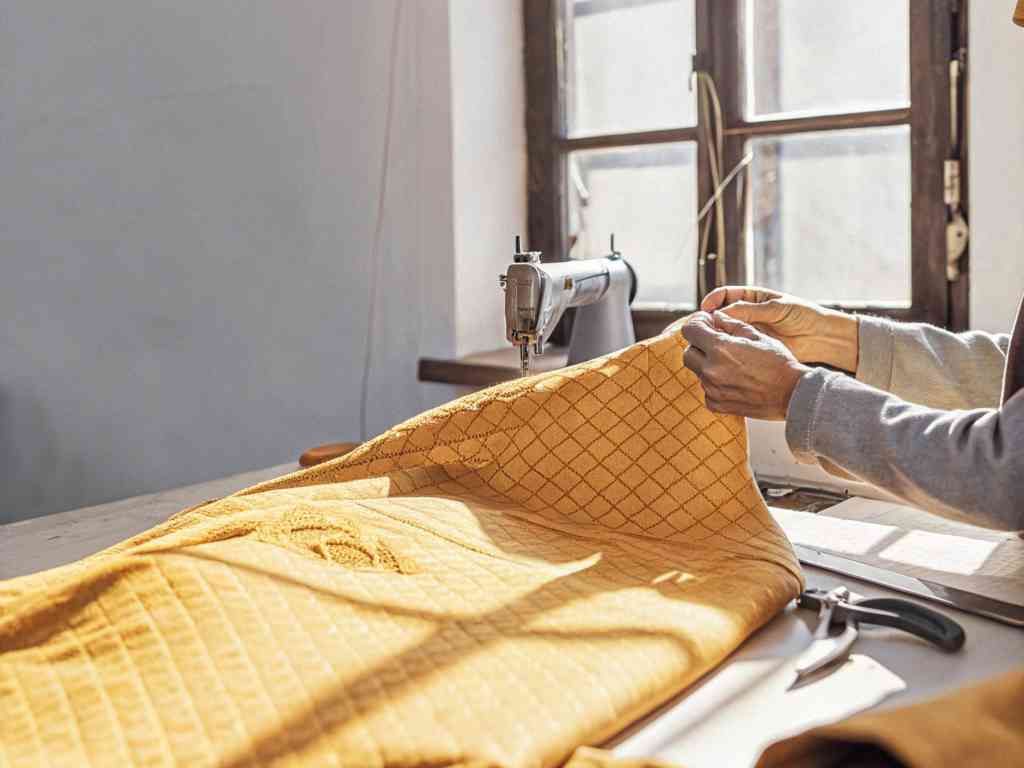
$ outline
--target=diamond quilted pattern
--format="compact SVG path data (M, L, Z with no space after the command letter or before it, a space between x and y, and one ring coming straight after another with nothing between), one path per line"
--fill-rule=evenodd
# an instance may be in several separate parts
M557 766L579 745L599 743L709 670L798 593L802 580L788 543L771 520L749 473L743 422L707 412L698 383L681 365L682 340L667 334L601 359L472 394L399 425L339 460L275 480L179 514L161 526L78 563L0 585L0 766L168 764L210 765L293 764L356 766L466 765Z

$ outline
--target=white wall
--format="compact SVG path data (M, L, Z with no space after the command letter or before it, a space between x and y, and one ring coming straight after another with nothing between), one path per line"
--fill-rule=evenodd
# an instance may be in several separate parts
M514 235L521 234L526 245L526 154L522 14L521 3L515 0L450 0L450 30L452 65L452 106L455 249L458 288L455 293L456 319L456 351L459 356L504 345L503 300L497 279L512 259Z
M34 0L9 0L0 14L0 394L0 519L13 520L278 463L319 442L359 438L359 411L386 112L390 50L396 0L282 0L63 3L59 12ZM453 354L456 348L451 95L448 0L405 0L399 33L390 163L380 251L380 282L371 359L369 427L371 434L454 394L453 388L416 383L416 361L421 354ZM476 252L506 254L523 192L521 177L478 206ZM508 234L482 224L498 203L508 206ZM489 139L509 164L517 152L496 129ZM523 107L513 94L501 118L518 109L513 125L521 125ZM487 290L496 295L496 271L488 265ZM507 57L493 77L513 77ZM452 25L461 40L472 32ZM498 38L497 27L476 30Z
M973 0L969 5L969 72L971 100L969 108L970 260L970 324L977 329L1004 332L1011 326L1019 299L1024 291L1024 109L1024 30L1011 22L1012 3Z
M391 36L397 0L337 0L141 3L114 0L64 5L59 15L30 0L10 0L0 15L0 421L0 521L41 514L285 461L317 441L358 438L374 224L378 202ZM404 0L396 64L391 163L381 238L380 281L371 366L370 433L457 393L453 388L415 382L418 356L462 354L502 343L496 276L506 263L512 234L525 231L525 156L519 3L512 0ZM971 4L971 78L972 326L1005 330L1024 286L1024 88L1024 33L986 1Z

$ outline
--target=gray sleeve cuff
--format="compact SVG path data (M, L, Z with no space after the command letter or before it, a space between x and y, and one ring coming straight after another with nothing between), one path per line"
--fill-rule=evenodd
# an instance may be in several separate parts
M889 391L892 385L895 338L894 340L895 326L890 320L861 314L858 318L858 360L856 379L864 383L884 391Z
M789 448L799 463L810 464L818 463L818 459L814 449L814 439L823 397L830 381L836 377L842 377L841 373L820 368L814 368L803 376L794 389L788 407L786 421L786 437Z

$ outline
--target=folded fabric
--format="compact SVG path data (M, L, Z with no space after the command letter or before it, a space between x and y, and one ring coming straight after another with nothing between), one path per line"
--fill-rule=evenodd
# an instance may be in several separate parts
M770 747L757 765L761 768L835 768L860 765L901 766L908 768L961 768L965 766L984 766L988 768L1018 768L1024 764L1024 667L978 684L929 701L886 711L865 713L833 725L819 727Z
M128 541L68 566L0 583L0 765L298 764L356 766L558 766L580 745L600 743L706 673L799 593L803 579L788 542L769 515L749 472L744 422L708 412L696 379L682 366L683 340L671 332L601 359L475 393L407 421L341 458L194 508Z
M577 749L562 768L683 768L683 767L651 758L623 758L617 757L608 751L584 746Z

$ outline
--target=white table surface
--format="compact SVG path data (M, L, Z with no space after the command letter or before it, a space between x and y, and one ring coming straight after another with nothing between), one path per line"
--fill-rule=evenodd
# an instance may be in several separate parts
M155 525L184 508L297 469L296 464L278 466L177 489L0 526L0 580L68 563ZM891 707L927 698L996 675L1024 663L1024 631L950 609L940 609L961 623L968 634L964 648L956 654L945 654L912 637L894 630L874 629L862 631L854 650L877 661L906 681L907 689L886 699L879 707ZM671 743L675 734L684 734L710 709L725 708L736 695L736 680L742 680L746 669L765 666L747 662L768 660L781 666L809 645L816 615L791 605L768 625L754 635L712 674L639 722L611 743L630 753L656 733L657 738L649 746L654 752ZM870 597L904 595L812 568L804 569L809 587L831 588L842 582L856 593Z

